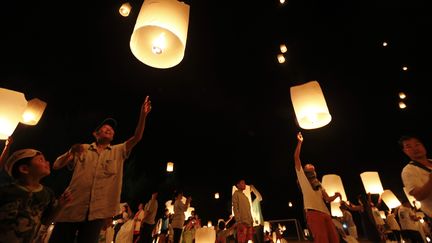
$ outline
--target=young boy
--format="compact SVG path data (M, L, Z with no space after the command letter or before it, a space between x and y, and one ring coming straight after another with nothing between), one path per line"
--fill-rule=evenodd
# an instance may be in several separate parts
M70 191L65 191L57 201L52 190L40 184L41 179L50 174L50 165L41 152L33 149L22 149L15 152L9 157L4 166L4 170L14 179L14 182L0 186L0 242L32 242L41 223L46 225L52 223L59 210L71 200Z

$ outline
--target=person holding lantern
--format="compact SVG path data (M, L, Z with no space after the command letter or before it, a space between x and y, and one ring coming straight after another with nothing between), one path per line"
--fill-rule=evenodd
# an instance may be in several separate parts
M295 169L299 185L302 192L305 213L308 227L311 231L315 243L339 243L339 235L330 215L330 213L325 203L333 201L339 196L341 199L341 194L337 191L333 196L329 196L321 185L320 181L316 177L315 167L311 164L306 164L303 169L300 157L301 148L303 141L303 137L300 131L297 135L297 145L294 154Z
M117 214L120 201L120 196L122 185L123 163L128 157L134 147L142 138L145 126L147 116L152 109L149 97L147 96L142 104L138 123L133 136L123 143L120 144L110 145L114 138L115 130L117 123L114 119L110 118L106 119L94 130L93 134L95 142L88 144L75 144L69 151L57 158L53 165L53 169L58 169L66 167L73 171L72 179L69 185L74 201L68 205L61 211L50 238L50 243L73 243L76 237L78 242L87 242L91 243L98 242L100 231L106 225L111 224L113 216Z

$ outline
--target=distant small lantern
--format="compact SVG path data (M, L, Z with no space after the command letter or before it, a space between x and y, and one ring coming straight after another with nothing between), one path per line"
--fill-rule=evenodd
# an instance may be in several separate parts
M293 205L292 202L289 202L288 205L290 207L294 206Z
M167 162L167 169L166 167L167 172L173 172L174 167L174 163L172 162Z
M21 123L28 125L36 125L39 121L47 105L47 103L37 98L35 98L28 101L28 102L25 110L23 114L22 113Z
M325 187L326 192L331 196L338 192L341 194L342 198L343 201L347 201L347 199L343 184L340 176L339 176L335 174L328 174L323 176L322 181L322 185L324 189ZM341 199L338 197L332 202L340 202Z
M3 140L9 139L7 138L12 135L18 125L27 106L27 101L23 93L7 89L0 88L0 139Z
M387 42L383 42L382 44L384 47L388 46L388 43Z
M207 223L207 227L212 227L212 221L209 220Z
M294 109L299 126L304 129L314 129L322 127L326 125L330 122L332 118L329 112L324 95L318 82L316 81L310 81L302 85L292 86L290 89L291 98Z
M214 196L215 199L219 199L219 193L215 193Z
M280 0L280 3L283 4L285 3L285 0Z
M403 92L399 92L399 98L401 99L405 99L406 98L406 94Z
M394 194L392 191L387 189L388 190L384 190L381 197L382 197L382 199L389 209L392 209L397 207L401 205L400 201L398 199Z
M277 56L278 62L282 64L283 63L285 62L285 58L283 54L278 54Z
M407 66L403 66L402 69L403 71L407 71L408 69L408 67Z
M401 109L405 109L407 107L405 102L401 101L399 103L399 108Z
M129 2L124 2L126 3L123 3L119 9L120 16L121 15L125 17L129 16L131 10L131 6Z
M170 68L180 63L184 56L186 44L189 19L189 5L175 0L145 0L142 5L130 41L130 48L134 56L143 63L156 68Z
M280 46L280 50L282 53L286 53L287 52L287 48L285 44L281 44Z
M372 171L368 171L360 174L361 179L365 189L366 193L376 194L380 194L384 191L380 180L378 172Z

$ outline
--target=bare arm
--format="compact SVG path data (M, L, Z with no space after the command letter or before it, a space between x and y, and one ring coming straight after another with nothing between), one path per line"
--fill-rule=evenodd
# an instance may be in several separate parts
M5 139L5 147L4 147L2 152L0 156L0 169L1 171L4 167L5 162L6 164L7 157L8 159L11 144L13 141L12 137L10 135L6 141Z
M262 201L262 197L258 190L253 186L255 185L250 185L251 191L252 192L253 192L258 200L258 201Z
M325 190L322 190L322 194L324 199L326 202L330 202L334 201L337 197L341 197L341 194L338 192L336 192L333 196L329 196Z
M303 140L303 136L302 136L301 132L298 132L297 137L298 142L294 153L295 168L296 170L300 170L302 166L301 162L300 157L301 148Z
M432 174L429 174L429 179L424 185L420 187L416 187L411 191L408 193L410 194L416 198L416 200L420 201L425 199L430 196L430 195L432 191Z
M142 138L145 126L146 120L148 114L151 110L152 109L151 102L149 98L149 96L146 96L144 103L142 105L139 120L133 136L126 141L126 149L128 153L132 150L132 149Z
M70 163L72 163L75 155L78 156L79 156L83 153L84 149L82 145L80 144L74 144L68 152L58 157L55 161L53 165L53 169L56 170L60 169L69 164Z

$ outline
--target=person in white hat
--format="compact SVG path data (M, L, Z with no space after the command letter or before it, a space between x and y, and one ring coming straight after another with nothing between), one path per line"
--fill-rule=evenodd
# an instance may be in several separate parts
M5 184L0 187L0 242L33 242L41 222L47 226L52 223L61 208L71 201L71 194L67 189L60 197L57 201L53 191L40 183L41 179L50 174L50 165L41 152L33 149L21 149L13 153L7 160L4 166L4 170L9 176L13 177L13 182Z

